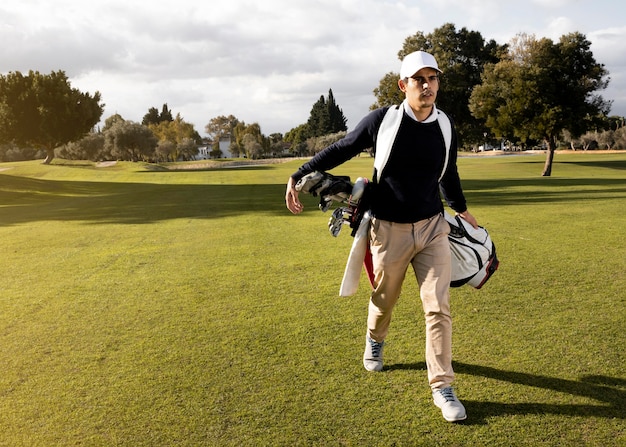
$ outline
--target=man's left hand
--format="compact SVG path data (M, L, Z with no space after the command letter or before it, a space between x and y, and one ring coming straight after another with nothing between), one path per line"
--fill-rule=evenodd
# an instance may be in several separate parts
M459 216L475 228L478 228L478 224L476 219L474 217L468 210L465 211L461 213L457 213Z

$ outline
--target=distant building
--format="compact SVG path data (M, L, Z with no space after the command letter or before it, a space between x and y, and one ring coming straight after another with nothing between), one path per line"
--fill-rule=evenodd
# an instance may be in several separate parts
M198 152L193 159L198 160L205 160L210 158L210 150L211 150L210 146L199 146L198 148Z
M211 155L213 143L209 140L205 140L203 145L198 147L198 153L195 158L197 160L207 160L213 158ZM230 137L221 137L219 143L219 148L222 154L220 158L234 158L230 151Z

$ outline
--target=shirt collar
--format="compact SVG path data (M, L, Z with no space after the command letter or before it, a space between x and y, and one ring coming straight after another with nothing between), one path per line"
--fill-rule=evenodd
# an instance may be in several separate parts
M424 120L423 121L419 121L416 117L412 109L408 103L408 100L405 99L403 102L403 105L405 113L414 120L418 122L424 123L428 123L436 121L437 119L438 114L436 106L433 103L433 110L432 110L430 115Z

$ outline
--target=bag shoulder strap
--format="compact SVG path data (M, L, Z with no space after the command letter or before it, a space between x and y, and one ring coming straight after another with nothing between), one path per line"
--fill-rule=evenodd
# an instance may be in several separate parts
M387 110L379 128L377 135L373 177L375 182L379 181L382 171L388 160L404 113L404 109L402 105L393 105ZM443 112L437 109L437 120L443 136L445 148L445 156L442 171L439 177L439 182L443 179L449 162L449 156L452 139L452 127L449 117Z
M389 158L392 146L395 139L404 113L402 105L394 105L389 108L385 114L377 133L376 147L374 165L374 173L373 178L376 183L380 180L380 176Z
M447 169L452 139L452 128L451 123L449 117L445 113L440 110L437 110L438 116L437 118L439 126L443 135L445 147L446 149L444 162L442 172L439 178L440 183Z

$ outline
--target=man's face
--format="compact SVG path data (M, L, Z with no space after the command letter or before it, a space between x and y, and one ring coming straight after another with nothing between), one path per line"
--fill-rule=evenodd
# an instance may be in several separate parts
M398 80L399 89L404 92L411 108L415 111L416 115L420 112L429 114L436 99L439 86L438 72L431 68L423 68L409 78Z

